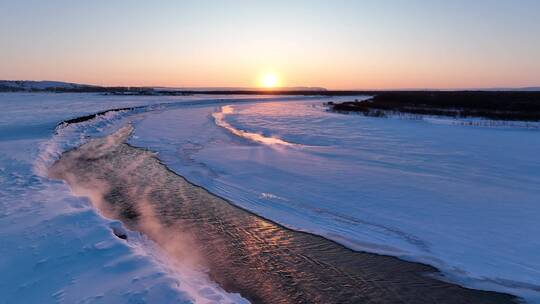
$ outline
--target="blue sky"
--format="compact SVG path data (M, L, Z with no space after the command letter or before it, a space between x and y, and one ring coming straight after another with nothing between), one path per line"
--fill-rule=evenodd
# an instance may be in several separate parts
M273 73L287 86L320 86L337 89L434 87L445 88L518 86L540 85L540 1L240 1L57 1L0 1L0 79L49 79L110 85L225 86L254 86L262 74Z

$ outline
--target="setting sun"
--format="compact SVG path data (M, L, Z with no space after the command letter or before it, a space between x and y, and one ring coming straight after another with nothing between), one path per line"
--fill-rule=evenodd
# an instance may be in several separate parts
M263 87L268 88L273 88L277 86L278 84L278 77L274 74L272 74L268 73L270 74L265 74L263 75L261 83Z

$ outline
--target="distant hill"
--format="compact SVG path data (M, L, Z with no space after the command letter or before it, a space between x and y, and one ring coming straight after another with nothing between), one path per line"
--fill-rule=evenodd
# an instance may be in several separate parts
M74 91L88 89L95 89L101 87L91 85L71 83L55 81L38 81L16 80L0 80L0 91L62 91Z

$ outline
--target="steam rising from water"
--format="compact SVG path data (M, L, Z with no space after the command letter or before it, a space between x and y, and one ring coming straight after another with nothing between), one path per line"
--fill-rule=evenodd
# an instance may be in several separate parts
M49 140L41 144L39 148L39 154L37 155L33 170L36 175L42 177L46 177L48 173L48 169L60 156L62 152L73 147L80 145L89 140L89 133L95 132L101 134L104 129L115 125L121 121L124 115L130 111L121 109L106 111L102 114L98 115L89 115L89 117L94 117L87 120L76 123L62 123L56 127L54 136Z
M89 198L93 205L107 218L121 220L131 230L141 232L143 236L159 246L159 250L155 250L151 243L146 245L144 240L138 240L134 245L139 253L151 256L171 270L173 274L181 274L178 279L181 283L180 289L188 292L196 303L248 303L236 294L227 294L218 286L209 279L206 273L208 267L192 234L184 232L179 222L164 221L151 198L156 189L139 183L142 171L146 169L149 161L155 161L151 152L144 152L130 155L129 160L121 163L108 159L117 152L119 147L127 138L133 130L131 126L126 126L110 136L92 141L84 145L85 149L77 149L69 152L69 160L64 156L49 169L49 176L53 178L61 178L68 182L75 195ZM86 168L84 173L78 170L99 161L99 174L115 176L113 180L107 180L98 174ZM122 228L112 227L114 232L118 237L117 230L123 235ZM139 187L129 185L139 184ZM132 241L130 236L128 241Z

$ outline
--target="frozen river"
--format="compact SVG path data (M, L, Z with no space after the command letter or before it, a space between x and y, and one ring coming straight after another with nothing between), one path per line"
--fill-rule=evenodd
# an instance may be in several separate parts
M11 299L33 296L24 288L35 288L65 301L86 293L91 297L99 295L111 302L146 292L146 297L159 300L164 293L184 300L220 298L223 302L242 301L238 295L228 294L202 276L193 281L193 275L175 276L144 240L126 243L113 238L109 226L114 224L99 216L83 199L74 197L63 183L46 179L43 173L61 152L79 145L90 138L107 135L130 122L135 128L129 144L157 152L160 160L178 174L241 207L293 229L315 233L354 249L391 255L436 266L451 280L472 287L518 294L536 303L540 298L540 224L540 132L531 129L474 127L449 124L442 120L383 119L327 112L322 103L340 98L296 97L119 97L84 94L1 94L0 99L3 111L0 121L0 165L1 169L0 232L3 241L0 271L10 274L0 282L0 293ZM56 128L60 121L109 109L148 106L131 111L112 112L82 123ZM104 284L87 291L83 283L90 278L89 269L119 283L122 292ZM69 275L55 280L45 280L48 276L65 272ZM108 268L102 266L112 255L117 262ZM138 283L126 288L135 274Z

